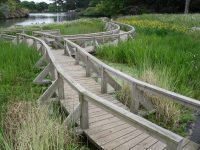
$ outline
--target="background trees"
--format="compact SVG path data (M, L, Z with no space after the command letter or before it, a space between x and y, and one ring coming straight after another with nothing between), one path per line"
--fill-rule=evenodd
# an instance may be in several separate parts
M87 14L95 14L111 16L116 15L123 14L121 15L128 14L132 14L151 13L184 13L184 11L187 13L190 7L190 12L200 12L200 0L191 0L193 1L187 0L90 0L88 4L88 9L84 12Z

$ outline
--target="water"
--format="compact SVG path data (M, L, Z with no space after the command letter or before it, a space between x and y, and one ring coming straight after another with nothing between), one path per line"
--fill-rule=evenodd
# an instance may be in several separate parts
M6 20L0 20L0 27L9 27L15 25L23 26L40 24L46 24L56 22L61 22L67 20L74 20L78 18L78 16L74 13L30 13L30 14L29 18L12 19Z

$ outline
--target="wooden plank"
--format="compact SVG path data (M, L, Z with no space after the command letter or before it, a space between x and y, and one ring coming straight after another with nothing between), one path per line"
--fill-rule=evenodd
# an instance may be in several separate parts
M101 138L103 138L112 134L121 131L119 130L130 129L130 125L126 124L123 125L115 127L112 128L101 132L95 133L97 134L90 135L91 138L96 141L97 140Z
M148 138L150 136L147 134L143 133L141 134L133 139L132 139L129 141L123 144L122 143L119 147L113 148L116 150L129 150L130 148L135 146L142 141Z
M129 133L137 130L137 129L133 127L130 127L126 128L121 129L123 130L118 130L116 133L114 129L113 132L115 133L111 133L105 137L104 137L97 139L97 142L101 145L103 145L108 142L114 141L116 139L120 138L120 137ZM115 128L110 128L113 129Z
M140 135L141 134L143 133L139 130L135 130L133 131L128 133L123 135L123 136L120 137L112 141L109 141L102 145L102 147L106 150L110 150L115 148L121 145L122 144L123 144Z
M165 144L160 141L156 142L155 144L148 148L148 150L164 150L166 148L166 144Z
M157 142L158 142L158 140L152 137L148 137L148 138L141 142L137 145L131 148L130 150L145 150L149 148L151 146Z

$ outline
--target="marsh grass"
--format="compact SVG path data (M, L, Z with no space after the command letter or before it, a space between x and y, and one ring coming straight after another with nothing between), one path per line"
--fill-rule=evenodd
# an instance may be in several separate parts
M3 121L5 131L3 137L4 141L2 145L4 149L13 149L20 150L24 149L43 150L43 149L48 150L69 150L73 149L74 150L83 149L87 149L77 142L78 138L74 135L70 134L65 125L63 124L59 115L49 115L49 106L45 105L46 106L37 106L33 103L27 102L18 102L16 103L10 103L7 107L5 115L6 116L4 122Z
M0 128L0 149L8 150L12 150L14 149L19 150L23 149L44 150L42 149L51 150L61 150L59 149L67 150L86 149L85 147L79 146L78 138L71 134L67 131L67 127L62 124L61 116L55 115L49 115L49 107L44 106L40 107L35 105L35 101L44 91L46 87L35 85L32 82L36 75L41 71L33 67L37 60L41 57L34 48L29 47L25 44L14 45L12 43L0 40L0 83L0 112L1 116L0 119L1 123Z
M32 82L33 80L39 72L39 70L33 67L36 62L40 57L36 50L32 48L30 48L26 45L23 44L15 45L9 42L4 41L0 40L0 72L0 106L0 113L1 111L2 105L7 103L9 101L30 100L30 101L35 99L39 96L42 91L42 87L40 86L34 85Z
M192 15L192 19L187 16L175 15L143 15L139 16L124 17L116 20L133 25L137 31L135 39L130 40L121 43L117 46L107 46L97 49L96 53L97 57L103 60L110 65L134 77L149 83L193 98L200 99L199 91L200 87L200 64L200 53L199 48L200 46L199 33L189 30L193 26L199 26L199 15ZM166 99L162 99L151 95L147 95L152 101L157 111L152 115L146 116L149 120L184 136L186 135L185 129L187 124L194 120L190 110L175 103L170 102ZM126 87L116 95L127 105L127 100L124 95L127 93ZM178 22L176 21L176 17L180 17ZM194 23L190 21L194 19Z
M83 34L89 33L100 32L104 31L104 29L103 25L100 20L96 19L79 19L77 20L71 21L67 21L59 23L53 23L46 25L48 24L40 25L35 25L23 27L16 27L18 29L24 29L26 34L31 35L32 35L32 31L43 30L47 30L60 29L61 33L61 34L66 35ZM16 32L12 32L12 28L13 29L15 29L15 27L13 27L9 30L11 30L11 32L7 33L11 35L16 35Z

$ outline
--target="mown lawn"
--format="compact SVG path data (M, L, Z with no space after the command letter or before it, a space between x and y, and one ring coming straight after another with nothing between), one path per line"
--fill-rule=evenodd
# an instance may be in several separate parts
M129 74L134 77L144 81L161 87L196 99L200 99L200 32L192 31L190 27L200 26L200 14L188 15L173 15L149 14L151 15L131 16L118 18L117 21L133 25L136 29L136 34L135 38L126 42L120 43L118 47L112 46L106 46L97 50L96 55L101 59L120 70ZM182 135L186 135L185 130L187 123L193 120L190 110L186 110L176 104L167 104L161 108L168 110L160 112L161 107L157 107L157 112L155 116L148 116L149 119L156 123L174 131ZM166 117L168 118L166 122Z

